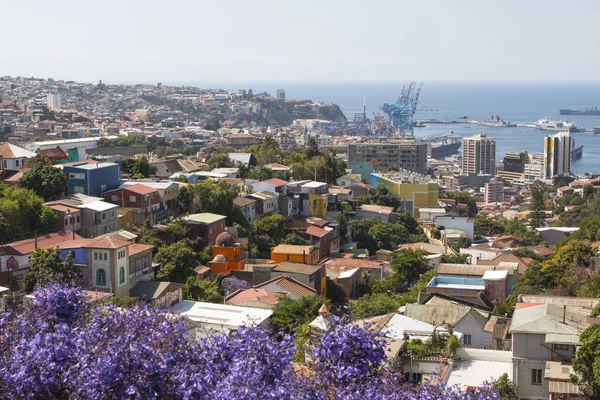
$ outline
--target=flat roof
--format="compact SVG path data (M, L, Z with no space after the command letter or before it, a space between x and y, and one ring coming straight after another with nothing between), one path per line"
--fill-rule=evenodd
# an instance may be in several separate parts
M82 204L77 207L81 208L85 208L90 209L96 211L104 211L115 208L118 208L118 206L114 204L103 201L92 201L94 202L86 203Z
M512 363L509 361L499 361L477 360L470 359L466 360L455 358L447 383L448 387L458 385L461 389L465 389L470 386L480 387L484 381L491 381L498 378L506 372L511 380L512 378Z
M273 248L272 251L274 253L293 254L297 254L301 255L305 253L306 254L310 254L316 247L312 245L290 245L280 244Z
M481 279L462 278L450 277L444 277L434 276L431 280L427 285L427 287L435 287L456 289L485 290L485 282Z
M495 270L493 271L486 271L483 275L482 279L485 281L486 280L502 280L506 279L508 275L508 271L506 270Z
M258 325L267 319L272 315L273 311L269 309L263 309L247 307L226 305L220 304L184 300L169 309L173 313L184 316L193 321L202 323L234 328L244 325Z
M113 166L118 166L118 164L117 163L107 162L104 162L100 163L90 163L82 165L74 166L72 167L75 168L87 170L91 170L95 169L108 167Z
M226 216L210 213L200 213L196 214L190 214L189 216L182 218L185 220L193 223L210 224L217 222L221 220L226 219Z
M277 272L295 273L302 274L312 275L313 274L322 268L322 266L316 265L310 265L306 264L289 262L286 261L281 263L272 269L272 271Z

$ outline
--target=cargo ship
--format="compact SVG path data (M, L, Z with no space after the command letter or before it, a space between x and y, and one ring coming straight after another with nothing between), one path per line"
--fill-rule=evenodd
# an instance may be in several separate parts
M583 145L575 146L575 142L576 141L572 140L572 146L571 157L571 161L575 161L581 158L582 158L583 149Z
M457 154L462 144L462 142L451 133L439 137L427 138L422 141L428 143L430 150L430 157L436 159L442 159L445 157L455 154Z
M559 109L560 115L600 115L600 108L596 107L587 107L583 109Z

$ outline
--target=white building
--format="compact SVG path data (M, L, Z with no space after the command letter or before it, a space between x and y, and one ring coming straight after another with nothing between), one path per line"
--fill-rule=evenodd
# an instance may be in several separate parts
M0 144L0 169L10 171L18 171L26 165L27 160L36 156L35 153L12 144L6 143Z
M437 228L443 227L448 230L449 229L456 229L464 232L466 236L473 240L474 236L474 219L467 217L443 216L436 216L435 219L435 224Z
M47 94L47 105L48 109L61 109L61 97L60 93L56 92L51 92Z

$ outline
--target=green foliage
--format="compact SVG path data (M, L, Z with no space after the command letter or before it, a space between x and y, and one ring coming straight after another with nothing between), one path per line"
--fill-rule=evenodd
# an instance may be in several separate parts
M514 312L516 304L516 297L512 296L504 300L500 300L494 301L494 308L493 313L497 315L504 316L511 318Z
M296 230L292 230L289 234L287 234L281 243L283 244L294 245L306 245L307 241L301 233Z
M157 275L157 279L163 281L168 281L180 283L185 283L189 277L193 275L194 269L198 264L197 255L184 241L176 242L169 246L160 248L154 258L154 262L161 263L161 267Z
M4 220L0 222L0 231L3 235L3 240L10 241L32 237L37 233L48 233L54 231L59 219L54 212L48 207L43 205L43 200L36 195L34 191L22 188L17 188L12 186L0 185L0 209Z
M453 253L447 253L449 254L444 254L443 253L441 262L443 263L462 264L466 264L468 263L469 255L467 254Z
M530 224L533 228L541 227L545 225L545 217L546 203L547 193L545 185L540 181L535 181L531 186L531 205Z
M218 153L214 154L208 159L207 164L209 165L210 169L219 168L225 168L234 167L233 163L226 153Z
M277 329L289 334L294 333L298 327L311 322L318 315L318 311L323 303L328 303L328 300L324 300L318 296L308 296L295 300L288 297L281 297L278 303L274 309L271 318L272 325Z
M401 305L400 295L396 294L391 295L383 293L374 293L370 294L367 294L361 297L356 301L350 303L350 308L352 315L356 318L365 318L397 312L398 309Z
M384 206L393 207L396 211L401 203L400 198L391 192L386 186L382 184L378 184L375 189L371 189L370 194L370 201L374 204Z
M113 305L120 308L132 308L138 304L140 304L139 303L138 299L134 297L124 296L111 296L106 299L105 302L108 305Z
M58 248L54 249L46 249L38 248L32 253L29 265L29 271L24 279L25 283L25 291L31 293L36 286L43 286L52 281L58 281L70 284L75 284L79 276L79 269L73 265L70 254L63 260L60 256L60 251Z
M234 214L234 207L233 200L237 197L238 193L237 188L229 188L226 181L222 180L217 182L211 181L206 181L200 182L194 185L188 185L181 189L178 199L181 209L190 213L202 213L206 212L213 213L230 217ZM228 220L228 223L232 224L233 221Z
M505 231L504 224L498 219L480 215L477 215L474 221L474 232L475 236L480 237L485 237L502 235Z
M254 221L252 229L254 243L257 247L260 256L264 258L270 258L270 249L278 244L281 238L285 237L285 218L279 214L274 214Z
M310 329L309 322L300 326L296 330L296 335L294 340L294 344L296 348L296 352L294 356L292 361L297 363L301 363L305 362L305 353L304 346L310 338Z
M600 215L593 215L583 219L578 225L580 229L572 234L570 238L574 240L587 240L592 242L600 240Z
M339 212L336 216L335 220L338 225L339 232L340 234L340 238L342 242L346 242L348 235L349 231L348 230L348 222L344 212Z
M403 281L406 281L410 283L416 282L423 273L427 272L430 268L429 262L425 256L426 252L421 250L415 251L411 249L405 249L393 253L390 265L394 271L395 275Z
M453 244L453 248L457 251L458 251L462 248L468 248L472 243L470 238L465 235L461 235Z
M460 346L458 339L454 334L449 334L445 332L436 332L431 339L424 341L420 339L413 339L408 342L407 349L413 358L426 358L426 357L442 355L449 356L453 355Z
M571 380L578 385L581 390L590 398L596 399L600 397L600 324L593 324L580 334L580 339L581 345L578 349L572 362L572 364L575 374L571 375Z
M140 174L142 178L146 178L152 175L156 174L156 167L150 164L146 155L138 158L131 164L130 168L130 172L134 175L134 179L139 179Z
M382 221L376 218L371 219L353 220L350 223L353 234L353 240L357 242L358 248L367 249L371 255L376 251L382 248L390 250L396 249L399 245L408 243L410 239L409 233L405 227L401 225Z
M128 147L141 145L148 144L148 140L144 137L132 136L126 136L122 135L117 137L116 139L100 138L98 142L98 146L102 148L111 147Z
M223 303L223 297L219 289L218 281L198 280L192 276L187 278L183 287L182 288L182 294L185 300L198 301L216 303Z
M168 226L168 233L173 236L173 240L176 242L182 240L188 236L189 231L186 223L180 218L176 220Z
M64 192L66 186L67 178L63 171L54 167L50 161L44 156L40 154L28 161L27 165L30 170L24 174L19 181L19 185L23 188L33 190L36 194L45 199L57 196Z
M256 159L259 166L262 166L266 164L279 163L284 156L284 152L281 148L277 141L273 139L270 135L267 135L261 143L244 148L239 151L242 153L252 153ZM264 169L271 172L273 171L269 169Z
M500 377L496 379L491 382L491 389L497 392L500 396L500 400L517 400L517 387L515 383L509 379L508 373L503 373Z

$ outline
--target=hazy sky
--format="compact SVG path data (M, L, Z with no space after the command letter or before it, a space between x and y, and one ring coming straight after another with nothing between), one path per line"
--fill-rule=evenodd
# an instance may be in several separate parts
M514 80L599 80L600 64L600 0L495 1L355 0L334 1L248 0L96 0L0 0L2 42L0 46L0 75L48 77L94 82L148 82L301 81Z

